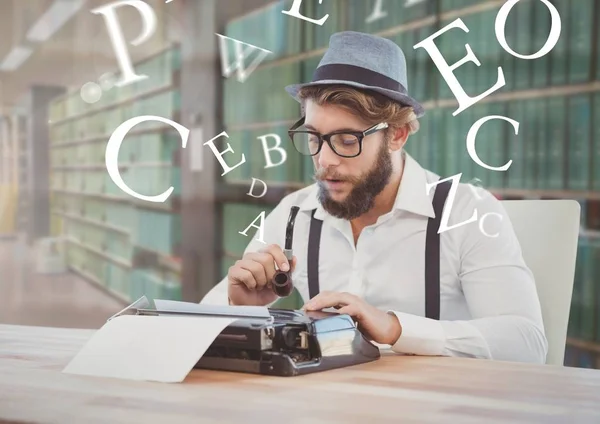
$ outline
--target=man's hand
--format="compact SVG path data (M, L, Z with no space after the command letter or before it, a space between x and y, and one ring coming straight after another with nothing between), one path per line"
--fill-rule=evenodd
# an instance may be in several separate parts
M360 330L368 337L376 343L393 345L401 335L402 328L396 316L378 309L367 303L359 297L349 293L341 292L333 292L323 291L305 304L303 308L306 311L315 311L330 307L336 307L339 313L345 313L355 318L358 322Z
M273 244L265 247L256 252L250 252L245 254L242 259L237 261L228 271L228 289L229 303L232 305L256 305L263 306L275 301L278 297L273 290L271 286L271 282L277 270L289 271L293 272L297 263L297 259L294 255L292 260L288 261L280 246Z

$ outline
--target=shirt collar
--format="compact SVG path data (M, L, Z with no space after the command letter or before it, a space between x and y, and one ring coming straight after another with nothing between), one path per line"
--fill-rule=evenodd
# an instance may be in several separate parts
M420 166L416 160L412 158L409 154L403 151L404 165L403 175L401 181L395 200L393 210L403 210L420 215L434 218L435 214L432 204L432 197L427 194L426 186L428 182L426 170ZM299 206L300 210L311 211L316 209L315 218L322 219L329 215L322 207L318 199L318 186L315 182L312 189L304 200Z
M394 209L403 210L434 219L435 215L432 203L432 199L433 187L429 195L427 192L427 186L428 182L427 175L427 171L421 167L419 163L407 153L403 150L404 164L403 174L394 205Z

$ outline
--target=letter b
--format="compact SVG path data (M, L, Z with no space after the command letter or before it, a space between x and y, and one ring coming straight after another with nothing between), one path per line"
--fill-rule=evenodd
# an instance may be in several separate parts
M263 135L258 137L260 139L263 146L263 151L265 156L265 160L267 164L264 168L266 169L278 166L284 163L287 158L287 154L285 150L281 147L281 138L275 133ZM281 156L281 160L277 163L273 163L270 156L269 152L274 150L278 151ZM267 146L267 137L271 137L275 139L275 146L271 147Z

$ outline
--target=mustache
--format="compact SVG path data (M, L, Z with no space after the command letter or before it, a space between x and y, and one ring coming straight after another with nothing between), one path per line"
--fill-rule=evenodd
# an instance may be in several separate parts
M313 179L316 181L323 181L329 179L344 181L351 182L355 182L358 180L353 177L344 176L332 170L328 169L320 169L315 172Z

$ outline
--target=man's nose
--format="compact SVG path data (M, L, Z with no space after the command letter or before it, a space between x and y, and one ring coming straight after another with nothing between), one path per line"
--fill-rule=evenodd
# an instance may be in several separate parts
M331 148L327 142L324 142L318 155L318 163L321 168L327 168L331 166L336 166L339 164L340 158Z

